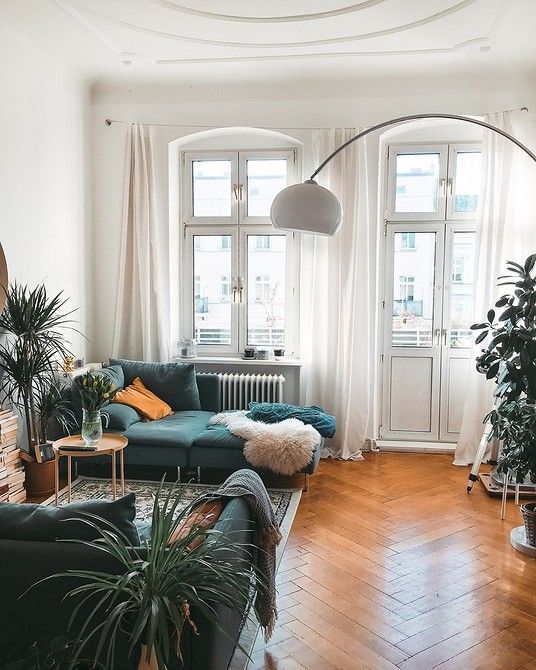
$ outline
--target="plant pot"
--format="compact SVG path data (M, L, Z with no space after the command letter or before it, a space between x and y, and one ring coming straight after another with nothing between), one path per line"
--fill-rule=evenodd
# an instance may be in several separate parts
M533 547L536 547L536 503L525 503L520 507L524 522L526 534L526 543Z
M139 660L138 670L159 670L158 661L157 663L156 654L153 652L151 655L150 661L146 660L147 649L146 645L142 645L141 648L140 662Z
M25 473L25 487L28 495L32 497L48 496L55 492L55 460L50 460L41 463L29 461L24 461Z

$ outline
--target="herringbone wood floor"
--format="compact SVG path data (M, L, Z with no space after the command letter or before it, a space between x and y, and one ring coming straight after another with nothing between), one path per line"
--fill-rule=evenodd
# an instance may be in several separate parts
M303 495L277 578L279 591L279 622L270 644L258 643L249 666L250 670L317 670L350 669L455 670L536 668L536 561L515 551L509 544L509 530L522 521L514 502L509 502L506 521L499 520L499 500L487 497L478 483L469 497L465 492L467 469L451 466L451 455L367 453L364 462L323 461L311 480L310 491Z

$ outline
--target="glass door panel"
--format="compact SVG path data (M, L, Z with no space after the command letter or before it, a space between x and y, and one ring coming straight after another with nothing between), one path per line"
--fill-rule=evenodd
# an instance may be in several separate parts
M272 203L276 195L287 186L287 159L247 159L246 164L247 202L247 217L269 217Z
M247 234L247 333L246 340L248 346L285 346L286 275L286 237L282 235L255 235Z
M436 232L403 231L394 233L392 288L391 343L392 347L431 347L434 324L434 296L436 265Z
M469 145L452 145L450 148L449 169L450 176L448 180L448 219L474 219L478 209L481 186L481 151Z
M440 153L419 153L415 154L397 154L396 161L395 206L395 213L422 212L429 213L438 211L440 159Z
M232 273L232 235L193 235L193 294L194 316L194 335L197 342L202 345L231 345L232 317L232 305L236 290L233 290Z
M473 343L473 333L470 329L470 325L474 322L474 291L475 269L475 248L476 236L475 232L454 231L451 238L450 261L450 297L449 312L447 316L447 326L449 334L449 347L470 349Z

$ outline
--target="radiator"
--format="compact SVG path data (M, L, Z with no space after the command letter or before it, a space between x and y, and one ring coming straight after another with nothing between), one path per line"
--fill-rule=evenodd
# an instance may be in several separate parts
M285 378L281 375L251 374L223 373L217 373L220 380L220 392L221 410L248 409L249 403L253 401L258 402L283 402L283 389Z

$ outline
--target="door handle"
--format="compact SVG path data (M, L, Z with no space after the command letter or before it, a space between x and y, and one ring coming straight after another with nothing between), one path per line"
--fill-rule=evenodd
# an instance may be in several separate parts
M440 329L436 328L434 331L433 340L433 346L439 346L440 342Z
M444 346L447 346L447 343L448 333L447 329L443 329L442 331L443 341Z
M244 187L241 183L238 187L238 191L239 195L238 197L239 201L242 201L243 199L243 193Z
M232 184L232 188L235 200L238 201L239 199L239 189L238 185L234 184L233 186Z
M440 181L440 194L441 196L445 196L446 194L446 182L447 182L446 178L441 178Z
M453 193L453 178L451 177L447 179L448 189L448 193L451 197Z
M232 291L232 302L234 305L237 301L237 296L238 290L236 286L233 286Z

